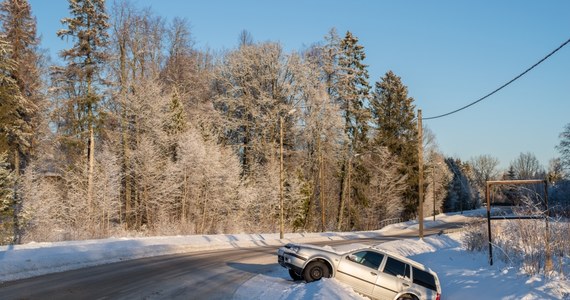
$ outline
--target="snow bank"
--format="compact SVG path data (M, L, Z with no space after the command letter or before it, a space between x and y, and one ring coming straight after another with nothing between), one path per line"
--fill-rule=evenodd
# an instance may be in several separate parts
M287 233L284 239L279 239L279 234L238 234L179 236L140 238L115 238L96 240L44 243L31 243L20 245L0 247L0 282L20 279L92 266L140 258L171 254L196 252L201 251L264 246L279 246L290 242L305 243L333 240L344 240L376 237L387 234L402 234L416 230L414 221L390 226L378 231L340 233L336 232L314 233ZM426 228L444 222L454 222L465 221L465 215L443 215L438 216L439 221L430 225L427 221Z
M21 245L0 247L0 282L119 261L160 255L217 249L240 248L258 246L277 246L290 242L300 242L307 243L319 241L377 237L383 235L395 235L417 231L417 222L407 222L388 226L380 231L340 233L306 233L286 234L286 239L280 240L278 234L256 234L208 235L141 238L117 238L97 240L50 243L32 243ZM438 273L443 291L443 299L570 299L570 283L564 278L548 278L541 276L529 277L499 262L492 267L488 267L486 253L471 253L464 250L460 241L460 233L428 237L423 240L411 239L392 241L377 246L411 258L431 268ZM293 282L285 269L275 264L274 268L266 273L257 275L243 285L235 294L235 299L363 299L349 287L333 279L327 279L314 283ZM453 222L465 222L467 217L484 215L484 209L463 214L438 215L435 222L428 218L425 223L426 228Z
M527 300L560 299L570 299L570 282L563 277L549 278L542 276L534 276L530 277L500 262L491 267L488 263L486 253L477 253L467 252L461 245L461 233L452 233L445 235L428 237L423 240L415 239L398 240L377 245L377 247L411 258L429 267L438 274L442 288L442 299L460 299L464 300L477 299L502 299L507 300L522 299ZM365 299L350 288L334 279L327 279L314 283L293 282L284 268L276 266L270 273L255 276L240 288L233 299Z

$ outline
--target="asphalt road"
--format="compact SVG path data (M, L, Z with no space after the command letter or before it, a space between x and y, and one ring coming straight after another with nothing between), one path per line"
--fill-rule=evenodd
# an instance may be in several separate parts
M0 299L229 299L242 284L254 276L265 273L276 267L276 247L258 247L252 248L236 249L172 255L140 259L52 274L0 284ZM348 244L356 242L361 243L377 244L395 239L410 238L416 235L381 236L371 239L330 241L313 244L330 245ZM436 234L442 230L461 226L462 224L449 223L444 226L427 230L426 234Z

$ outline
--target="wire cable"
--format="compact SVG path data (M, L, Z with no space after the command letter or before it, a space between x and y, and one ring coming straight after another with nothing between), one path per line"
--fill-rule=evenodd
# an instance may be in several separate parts
M557 48L551 52L539 61L514 78L493 91L473 102L467 105L453 111L440 115L432 117L422 118L422 120L430 120L445 117L463 110L472 106L482 101L503 89L526 74L546 60L554 54L565 46L570 43L570 39L569 39L563 43Z

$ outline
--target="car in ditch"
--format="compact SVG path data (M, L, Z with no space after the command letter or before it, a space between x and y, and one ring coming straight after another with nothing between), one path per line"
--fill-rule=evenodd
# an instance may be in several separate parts
M374 247L354 244L333 248L329 246L322 247L308 244L296 244L290 243L278 249L278 263L289 271L289 274L293 280L304 280L308 282L316 281L325 278L332 277L352 287L356 292L375 299L406 300L441 300L441 288L437 274L425 266L408 258Z

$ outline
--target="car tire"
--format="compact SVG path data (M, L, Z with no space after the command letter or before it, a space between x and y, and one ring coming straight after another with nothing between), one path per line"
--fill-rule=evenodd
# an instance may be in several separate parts
M411 295L403 295L399 297L398 300L416 300L417 298L415 296Z
M317 281L324 277L326 278L330 277L330 273L329 269L326 264L320 261L315 261L308 264L303 271L303 278L304 278L306 282L310 282Z
M301 275L297 274L294 270L290 269L289 270L288 269L289 273L289 274L291 278L295 281L303 280L305 278Z

